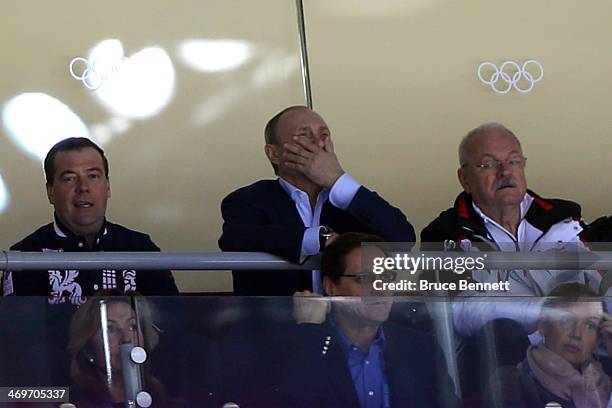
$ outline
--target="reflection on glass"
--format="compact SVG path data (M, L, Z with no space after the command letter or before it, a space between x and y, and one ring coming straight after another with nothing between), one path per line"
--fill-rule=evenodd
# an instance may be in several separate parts
M193 39L185 41L178 46L178 54L184 63L194 69L203 72L215 72L231 70L236 68L247 62L253 56L253 46L244 41L227 39Z
M7 207L10 200L10 197L7 189L5 185L1 174L0 176L0 214L2 214Z
M60 140L70 137L89 137L89 131L81 119L66 105L57 99L43 93L23 93L11 99L5 104L2 115L2 119L8 134L14 143L22 150L28 154L42 161L50 148Z
M109 39L101 42L92 49L89 58L90 63L95 62L96 72L105 72L103 84L96 90L95 94L106 108L117 115L130 118L142 118L154 115L163 109L171 100L175 86L175 74L173 64L166 52L158 47L147 47L125 58L124 50L120 41L116 39Z
M214 95L208 96L204 101L194 108L192 119L193 126L205 126L214 121L227 112L231 111L236 104L243 98L246 93L244 87L229 87Z
M134 371L124 365L128 363L122 356L122 349L126 346L139 346L150 352L155 348L159 340L159 335L154 326L151 311L146 301L135 293L123 293L116 289L109 289L99 293L78 309L72 320L68 348L70 359L70 374L72 381L70 392L71 399L78 406L119 406L132 398L128 393L131 385L138 383L153 396L156 406L180 406L170 402L166 395L165 387L151 374L149 364L144 364Z
M102 361L106 376L106 383L110 390L113 385L113 366L117 371L121 366L118 362L117 354L119 354L115 351L113 358L111 357L108 328L108 315L106 302L102 300L100 303L100 315L101 331L102 345L98 344L97 343L96 352L98 358L97 361ZM100 340L100 335L95 339ZM111 366L111 359L113 360L113 364ZM99 357L103 354L103 358Z
M543 340L536 344L529 345L522 360L516 366L508 365L500 367L496 370L486 389L484 406L509 407L528 407L543 406L552 399L564 407L608 407L612 385L606 372L612 347L610 335L612 331L612 318L605 313L603 303L596 292L585 285L578 283L566 283L556 287L542 303L537 329ZM496 346L508 351L515 343L500 344L501 340L495 339ZM606 353L602 348L595 353L599 345L605 346Z
M103 145L124 133L130 128L132 124L130 120L123 117L115 116L110 118L109 118L107 122L94 124L90 126L91 132L97 142Z
M327 12L335 13L344 17L351 16L366 16L369 18L384 18L388 19L396 17L402 13L413 12L418 11L427 7L433 7L436 3L435 1L425 0L419 0L408 2L401 0L387 0L374 2L366 0L340 0L342 1L326 2L321 3L325 6Z
M257 65L253 67L251 87L246 87L243 83L239 86L226 87L216 94L208 94L204 100L193 109L192 120L193 127L205 126L217 119L227 112L231 111L238 102L243 99L248 92L253 92L260 88L267 86L278 86L289 81L292 74L298 70L299 66L299 55L294 53L290 54L285 54L275 53L258 62Z
M252 80L254 85L258 87L263 87L271 84L275 85L289 80L291 75L299 69L299 56L296 52L289 54L273 54L259 64L253 72Z

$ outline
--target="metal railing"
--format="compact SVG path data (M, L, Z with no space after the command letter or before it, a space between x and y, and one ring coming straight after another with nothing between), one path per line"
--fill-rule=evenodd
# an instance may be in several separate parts
M32 252L0 251L0 270L76 269L134 269L157 270L169 269L176 270L301 270L318 269L320 261L320 255L309 257L304 263L296 264L288 261L283 258L265 253L253 252L82 252ZM574 270L589 269L612 270L612 251L601 251L597 252L484 252L467 253L459 252L414 252L407 254L412 257L436 257L449 258L483 257L484 269L523 269L540 270L559 269ZM420 270L436 270L435 264L425 265Z
M309 257L303 264L296 264L279 257L265 253L251 252L193 252L189 253L135 252L32 252L0 251L0 270L18 271L23 270L68 269L92 270L103 269L186 270L309 270L319 268L320 256Z

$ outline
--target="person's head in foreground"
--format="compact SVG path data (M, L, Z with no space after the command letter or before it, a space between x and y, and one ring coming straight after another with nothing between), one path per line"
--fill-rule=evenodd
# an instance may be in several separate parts
M81 393L81 397L88 401L96 400L117 403L125 401L120 346L127 343L144 348L149 355L159 342L159 336L153 324L150 308L144 299L134 292L122 292L116 289L102 291L88 300L74 315L71 323L68 350L70 357L70 371L73 387ZM163 394L161 384L148 374L148 364L144 364L143 374L146 390L156 398Z
M543 303L538 328L543 337L543 342L528 349L527 362L538 383L553 394L577 407L593 407L606 406L610 392L610 381L603 371L599 362L593 360L593 352L599 343L602 332L609 331L610 327L604 325L605 317L602 301L595 298L596 294L585 286L577 283L559 285L550 294L548 299Z
M598 300L591 301L587 298L597 296L589 288L577 283L559 285L550 294L548 299L543 303L540 318L538 324L538 329L544 338L543 343L545 347L563 358L575 368L579 370L592 359L592 353L599 343L600 329L604 312L602 302Z
M372 268L374 257L385 257L384 245L377 246L376 243L382 244L383 240L375 235L359 233L346 233L339 236L325 248L321 261L321 271L323 278L323 285L326 295L341 298L333 301L332 313L338 324L349 323L354 327L365 326L372 326L377 327L388 319L392 301L384 297L392 294L388 292L378 292L373 289L373 281L379 279L385 281L392 281L393 272L385 272L379 275L373 273ZM365 243L374 243L374 245L361 246Z

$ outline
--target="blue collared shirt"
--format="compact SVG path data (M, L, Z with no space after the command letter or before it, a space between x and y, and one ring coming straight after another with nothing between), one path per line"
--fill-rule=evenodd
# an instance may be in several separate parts
M375 338L367 352L356 346L347 338L335 324L331 318L330 320L331 324L336 328L342 349L346 357L351 376L360 404L360 408L380 408L389 406L389 393L384 370L384 350L386 341L382 327L380 327Z
M322 208L326 201L329 200L331 204L340 209L346 210L355 196L361 185L345 172L334 184L330 189L323 189L319 192L314 210L311 207L309 198L307 193L297 188L282 178L278 179L282 187L292 199L301 218L306 228L302 241L301 250L301 255L304 256L314 255L320 252L319 237L320 220ZM313 287L313 292L319 293L323 293L320 272L319 270L313 270L313 275L312 279Z

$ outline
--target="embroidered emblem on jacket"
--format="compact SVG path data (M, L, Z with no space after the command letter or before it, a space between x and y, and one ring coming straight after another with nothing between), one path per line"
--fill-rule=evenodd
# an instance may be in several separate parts
M82 287L75 281L79 274L79 270L68 270L64 271L54 270L49 270L49 282L51 289L51 293L48 302L51 304L59 304L66 303L67 298L73 305L83 305L86 301L86 297L82 296Z
M106 269L102 270L102 279L103 289L112 289L117 287L116 282L116 271L114 270L109 270Z
M124 281L124 291L135 291L137 290L136 283L136 271L134 270L124 270L122 273Z

